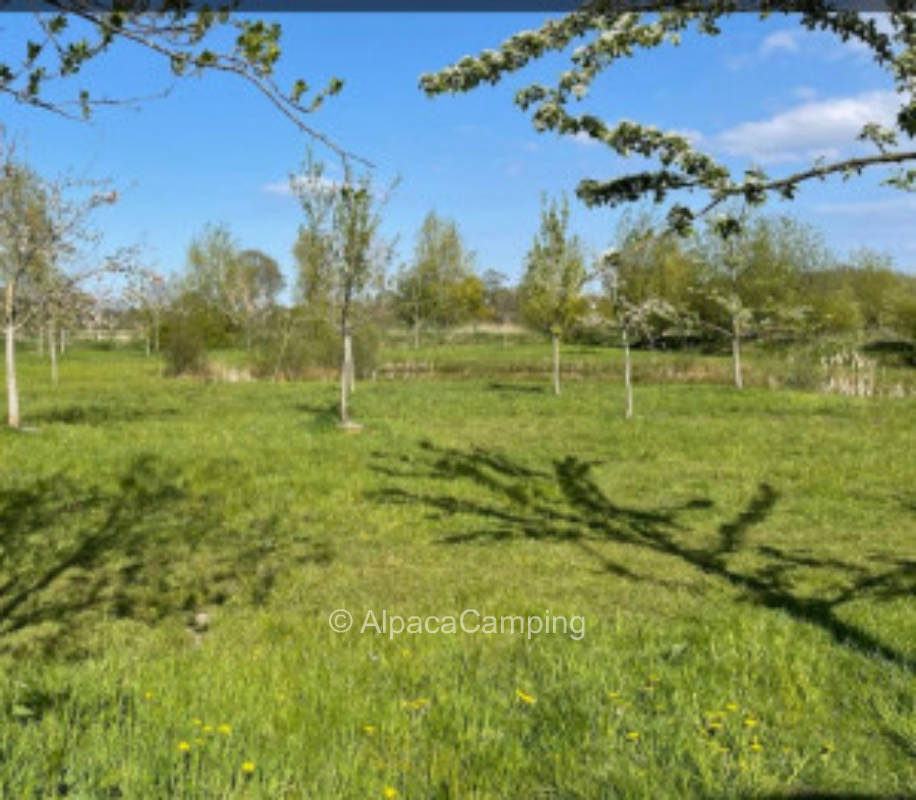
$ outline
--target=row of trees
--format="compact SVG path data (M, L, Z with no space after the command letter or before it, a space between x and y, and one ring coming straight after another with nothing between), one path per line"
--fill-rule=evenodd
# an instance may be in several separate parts
M788 217L752 217L740 210L710 222L702 232L682 237L646 216L624 217L612 247L595 259L569 229L568 201L543 199L540 228L527 254L522 279L514 289L494 270L479 277L455 222L429 212L417 235L412 262L400 268L393 283L386 281L394 244L380 236L381 210L395 185L377 191L368 173L356 175L347 168L342 182L327 179L324 166L309 155L291 184L304 214L292 250L298 267L292 307L278 303L285 281L277 261L259 250L241 247L225 225L209 225L189 244L185 273L172 281L138 266L134 253L123 252L81 270L72 268L95 237L86 224L91 211L117 198L95 184L77 200L72 187L46 181L8 155L0 184L0 241L5 308L8 409L12 426L19 422L15 361L15 333L28 327L47 343L55 383L61 330L99 314L104 302L78 288L89 275L123 275L120 315L142 325L148 353L158 349L164 324L175 372L200 369L205 346L243 341L246 349L266 351L275 376L289 372L289 365L315 357L302 342L323 341L322 366L331 363L337 346L341 368L341 418L348 424L348 398L355 385L354 333L369 320L406 323L419 345L421 330L483 319L522 320L552 339L554 392L560 393L560 340L583 326L614 328L624 349L627 394L630 398L629 348L634 342L651 346L724 339L731 342L736 387L742 388L741 345L747 338L793 338L871 330L893 330L907 338L915 335L916 295L913 279L894 272L888 258L865 249L849 265L838 265L815 230Z
M521 312L528 323L550 335L553 345L553 387L559 393L559 340L584 322L615 327L625 352L625 379L630 399L629 347L635 340L650 346L725 339L731 343L735 387L742 388L741 345L746 338L796 340L814 336L881 330L916 339L916 278L893 272L889 258L866 249L854 255L853 265L839 265L814 229L789 217L751 217L739 210L709 222L705 230L687 237L678 236L665 226L655 226L649 216L623 218L614 244L589 266L580 239L568 231L568 203L544 200L540 230L529 251L518 292ZM600 281L603 292L586 293L586 284ZM633 401L627 400L628 415Z

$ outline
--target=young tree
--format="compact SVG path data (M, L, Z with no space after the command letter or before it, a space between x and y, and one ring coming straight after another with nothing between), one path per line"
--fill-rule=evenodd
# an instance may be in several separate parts
M434 212L428 212L418 233L412 265L398 277L398 304L399 314L413 330L415 347L419 347L420 331L423 324L452 325L479 313L482 302L482 287L473 272L473 254L464 247L456 222L438 217Z
M172 290L164 276L151 269L138 269L131 277L124 290L124 301L127 307L134 309L139 313L144 329L145 352L148 357L154 352L158 354L160 350L160 335L162 318L172 300Z
M744 339L750 336L772 335L781 331L794 335L803 322L802 301L799 294L802 275L825 266L830 257L814 230L784 216L776 219L760 217L750 222L746 211L739 216L723 216L712 222L696 248L701 272L693 304L698 324L729 338L732 352L734 385L738 390L743 387L741 349ZM740 224L732 225L730 220L737 217Z
M88 198L73 198L72 191L75 187L65 182L49 183L26 166L13 160L11 152L7 151L0 169L0 278L4 286L5 352L8 424L17 429L21 424L15 354L16 332L28 322L29 314L20 314L26 306L22 301L29 296L28 308L33 312L47 304L48 294L56 295L94 274L107 269L122 270L123 266L116 258L99 267L88 269L80 273L63 273L62 265L78 255L80 244L93 237L86 225L87 218L98 206L116 201L116 193L93 191Z
M674 304L665 294L666 284L658 281L659 270L664 277L666 260L665 251L672 247L679 253L676 243L668 236L655 234L647 218L643 218L634 224L625 220L619 236L619 246L604 252L599 266L612 317L620 332L624 355L624 376L625 418L632 418L634 405L631 354L631 345L637 336L651 339L678 321L679 316ZM676 298L681 292L671 291Z
M569 209L565 196L559 204L554 199L548 203L546 197L542 199L541 223L540 228L527 255L525 272L519 286L519 297L522 314L529 324L550 334L552 342L553 390L556 395L560 394L560 338L584 313L587 304L580 293L587 277L582 246L578 237L568 235Z
M290 186L299 199L306 217L311 259L325 258L330 268L325 274L330 276L338 310L343 348L341 369L340 417L343 428L355 428L349 417L349 396L355 384L355 369L352 346L354 301L369 286L380 271L384 271L392 256L391 244L382 240L379 231L381 220L380 209L396 185L392 184L384 195L377 196L370 175L355 176L349 165L345 165L343 182L337 184L324 178L322 165L307 157L302 174L291 177Z
M585 39L572 52L572 68L564 71L554 88L536 83L517 92L515 102L524 111L531 110L535 130L586 136L624 157L635 155L657 159L660 167L607 180L585 179L578 184L577 196L588 205L615 206L649 197L661 204L673 193L697 192L706 196L699 208L675 202L668 212L669 225L680 233L689 231L695 218L733 197L751 204L760 204L773 194L791 200L804 182L836 175L848 178L873 167L902 165L916 161L916 151L897 142L916 136L916 59L912 56L916 24L912 0L890 0L886 17L893 33L880 32L874 19L845 8L838 10L822 0L765 0L757 5L761 14L799 12L796 21L809 30L820 29L862 46L893 81L902 99L892 129L869 121L858 137L875 145L876 152L861 157L818 160L808 169L775 178L754 167L736 179L728 167L698 150L683 136L624 119L611 124L592 114L573 114L567 106L584 97L598 75L635 51L680 43L682 34L692 27L698 36L719 35L721 19L742 9L740 4L719 0L706 4L673 4L656 0L622 3L617 0L593 0L559 19L547 21L538 29L515 34L499 47L420 78L420 86L429 96L468 91L484 83L493 84L551 51L563 52L575 40ZM916 186L916 169L898 170L885 183L902 188Z

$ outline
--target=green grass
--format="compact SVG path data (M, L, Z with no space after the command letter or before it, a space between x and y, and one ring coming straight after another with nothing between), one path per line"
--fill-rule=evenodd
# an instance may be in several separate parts
M160 378L157 364L137 353L72 350L61 363L62 386L49 387L46 365L22 356L23 413L31 432L0 431L0 797L384 797L387 788L404 797L722 797L846 791L899 797L916 792L916 553L916 399L844 397L699 384L638 385L635 418L625 422L619 385L596 377L569 381L558 399L547 393L544 379L509 379L502 374L359 383L353 409L363 432L346 434L334 424L335 383L208 383ZM327 615L347 607L360 627L366 614L456 615L466 608L493 615L585 617L585 635L331 633ZM530 362L536 352L497 346L456 352L453 357L506 365ZM188 619L202 609L212 617L206 633L189 632Z

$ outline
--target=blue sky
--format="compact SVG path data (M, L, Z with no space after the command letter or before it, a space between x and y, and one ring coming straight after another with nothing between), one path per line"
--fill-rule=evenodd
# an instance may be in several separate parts
M418 76L495 45L514 32L538 26L547 15L507 13L415 14L273 14L283 26L284 55L277 76L286 87L301 75L315 88L335 74L347 85L309 120L343 146L373 161L381 184L400 174L401 182L385 210L385 234L399 237L397 264L410 258L417 229L428 210L456 220L480 270L497 269L516 279L538 224L541 193L570 194L573 227L594 253L612 244L619 211L583 208L572 194L581 177L608 177L645 167L645 162L616 158L594 143L534 132L529 120L511 101L517 88L534 81L552 82L569 63L560 54L548 57L493 87L485 86L465 95L426 98L418 88ZM308 140L255 90L228 75L179 80L167 98L145 101L138 109L99 109L90 123L73 122L0 98L6 132L36 169L50 176L68 169L80 175L111 178L122 191L118 205L99 212L96 221L109 247L142 241L150 264L169 274L183 269L188 241L209 222L226 222L242 246L259 248L276 258L289 276L293 276L292 246L302 214L285 185L302 160ZM857 47L803 29L791 18L742 15L725 23L723 37L686 36L681 46L640 53L603 74L581 106L610 120L631 119L688 132L705 148L736 168L758 163L775 175L797 170L819 153L856 153L855 135L866 120L887 120L899 103L888 77ZM793 203L770 202L768 212L790 212L819 228L840 258L865 245L891 254L896 268L916 274L916 196L879 186L881 172L847 182L808 183ZM90 65L72 91L84 84L112 97L152 94L174 83L165 63L125 43ZM0 14L0 48L15 52L34 25L30 14Z

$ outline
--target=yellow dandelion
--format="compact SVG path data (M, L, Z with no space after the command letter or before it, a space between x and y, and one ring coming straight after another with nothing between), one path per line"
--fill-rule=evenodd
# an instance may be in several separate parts
M189 752L191 748L190 744L186 741L180 741L178 744L178 750L185 753Z
M739 706L734 702L730 702L725 704L725 709L730 712L734 712L738 710Z
M377 728L373 725L365 725L363 729L364 731L367 735L371 735L375 733Z
M716 719L711 720L707 721L707 730L717 730L722 729L723 725L722 722Z
M145 700L149 700L153 699L154 695L152 691L146 691L144 694Z
M201 738L197 737L194 741L197 746L201 746L204 744L205 740Z
M384 798L387 800L393 800L399 796L399 792L396 788L389 786L385 786L382 793Z
M241 768L242 772L248 775L252 774L255 769L255 765L253 761L248 760L243 762Z
M516 696L518 700L527 705L532 705L536 703L536 698L517 687L516 692Z
M634 741L638 740L640 738L640 734L635 731L631 731L626 734L626 738L629 740Z
M411 701L403 700L401 702L402 708L412 711L420 710L428 706L430 702L428 698L419 698Z
M231 734L232 729L229 724L224 723L218 726L218 732L222 734L227 735Z
M754 718L749 716L745 718L744 723L745 727L752 728L758 726L758 721Z
M202 728L202 732L205 734L209 734L213 732L213 727L210 725L204 725Z
M610 699L615 700L620 698L620 694L616 691L610 691L609 690L608 695Z
M750 749L755 752L760 752L763 748L757 737L754 737L750 745Z
M193 726L198 727L199 727L203 724L201 719L195 717L192 721Z
M400 655L404 658L408 658L411 654L411 650L405 647L400 649Z

